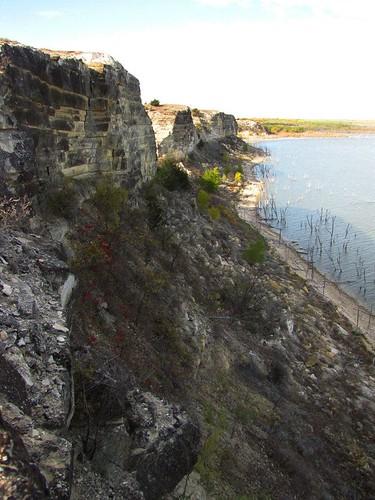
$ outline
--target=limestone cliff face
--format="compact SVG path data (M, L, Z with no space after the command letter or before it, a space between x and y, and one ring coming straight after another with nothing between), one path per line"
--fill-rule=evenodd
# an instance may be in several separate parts
M213 137L217 137L219 138L235 136L237 135L238 129L237 123L235 117L231 115L220 112L213 115L211 119L211 127L210 135Z
M199 134L194 124L190 109L185 109L187 110L178 111L174 121L172 132L160 142L159 149L159 154L165 154L172 151L179 155L183 156L191 152L196 146L199 140Z
M113 173L122 183L132 187L151 177L155 168L155 141L151 123L142 105L138 80L111 58L99 54L38 50L5 40L0 41L0 184L11 192L21 183L34 191L45 185L60 183L64 176L81 178L100 173Z
M160 106L148 106L147 111L152 121L158 147L159 154L174 153L178 155L185 155L191 153L201 141L207 142L221 140L229 137L233 137L237 136L238 129L237 122L234 116L221 112L206 110L199 110L195 109L192 111L188 108L178 105L164 105Z

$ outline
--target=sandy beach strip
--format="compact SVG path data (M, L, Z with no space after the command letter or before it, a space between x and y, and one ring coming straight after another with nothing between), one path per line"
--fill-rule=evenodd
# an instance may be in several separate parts
M254 171L255 165L260 163L265 157L253 158L252 163L244 167L244 174L245 182L239 196L240 197L237 209L239 216L258 230L267 241L270 247L283 261L287 263L291 270L301 277L319 293L322 297L335 305L338 311L346 317L353 324L353 330L359 330L364 336L368 344L368 348L375 353L375 314L371 315L369 310L357 300L341 288L334 282L305 260L291 242L281 239L278 231L274 229L260 219L257 214L257 208L264 186L263 182L256 179Z

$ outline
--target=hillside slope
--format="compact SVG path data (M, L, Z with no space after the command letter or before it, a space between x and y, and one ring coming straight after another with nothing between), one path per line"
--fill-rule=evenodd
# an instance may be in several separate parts
M98 140L98 123L87 122L74 138L95 143L94 169L64 182L64 168L74 168L65 155L63 165L55 162L60 152L61 135L72 136L46 122L34 128L26 112L2 129L0 167L5 195L0 201L0 362L1 394L0 447L2 455L0 490L5 499L28 494L31 498L154 499L362 499L375 498L375 374L374 357L363 336L333 306L285 265L267 246L256 229L239 218L236 207L243 179L242 170L261 152L236 137L237 123L230 115L197 113L206 124L201 130L192 110L177 109L167 136L166 156L155 169L155 143L150 121L141 108L137 83L120 67L107 59L93 70L74 52L68 58L6 43L2 45L0 84L6 86L10 97L0 110L1 117L17 115L19 99L34 107L25 77L18 88L9 75L27 61L32 76L42 67L46 72L30 79L30 85L52 78L57 56L62 92L70 94L71 77L76 71L94 85L85 87L85 103L105 87L105 95L116 96L105 117L109 130ZM48 180L44 152L49 157L56 180ZM22 146L9 141L10 134L29 138ZM128 157L125 169L117 169L116 157ZM32 208L26 198L8 194L16 190L29 193ZM60 102L50 114L61 113Z

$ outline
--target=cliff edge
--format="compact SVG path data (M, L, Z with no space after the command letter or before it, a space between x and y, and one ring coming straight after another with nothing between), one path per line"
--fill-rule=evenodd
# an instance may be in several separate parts
M6 40L0 40L0 179L2 191L15 192L20 187L32 194L49 185L61 184L64 177L83 179L94 175L111 173L123 184L133 187L152 177L155 171L156 156L154 136L150 121L141 102L139 82L117 62L104 54L39 50Z

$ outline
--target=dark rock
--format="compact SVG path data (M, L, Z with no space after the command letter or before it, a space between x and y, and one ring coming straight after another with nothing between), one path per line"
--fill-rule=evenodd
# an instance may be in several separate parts
M132 431L133 445L138 451L133 456L130 463L131 470L136 470L137 479L141 487L146 499L156 499L172 490L185 475L191 471L197 458L200 436L199 429L179 407L169 405L148 393L141 393L136 391L129 395L129 400L131 408L129 418Z
M32 458L31 464L35 474L42 477L50 498L68 498L70 489L71 443L59 436L65 424L71 403L70 396L70 373L69 338L65 335L63 344L58 341L58 334L50 327L57 321L66 330L66 318L64 309L60 302L60 295L57 286L53 286L56 280L56 265L41 270L36 256L47 262L59 262L59 246L45 238L38 238L14 231L2 231L0 244L9 261L17 263L22 259L22 266L5 266L1 275L7 283L12 283L12 296L0 295L0 324L1 338L0 361L0 384L1 418L14 443L17 439ZM67 274L66 265L58 267L58 283L63 282ZM50 305L51 301L56 305L52 310ZM47 362L52 357L54 363ZM22 275L18 274L22 268Z

